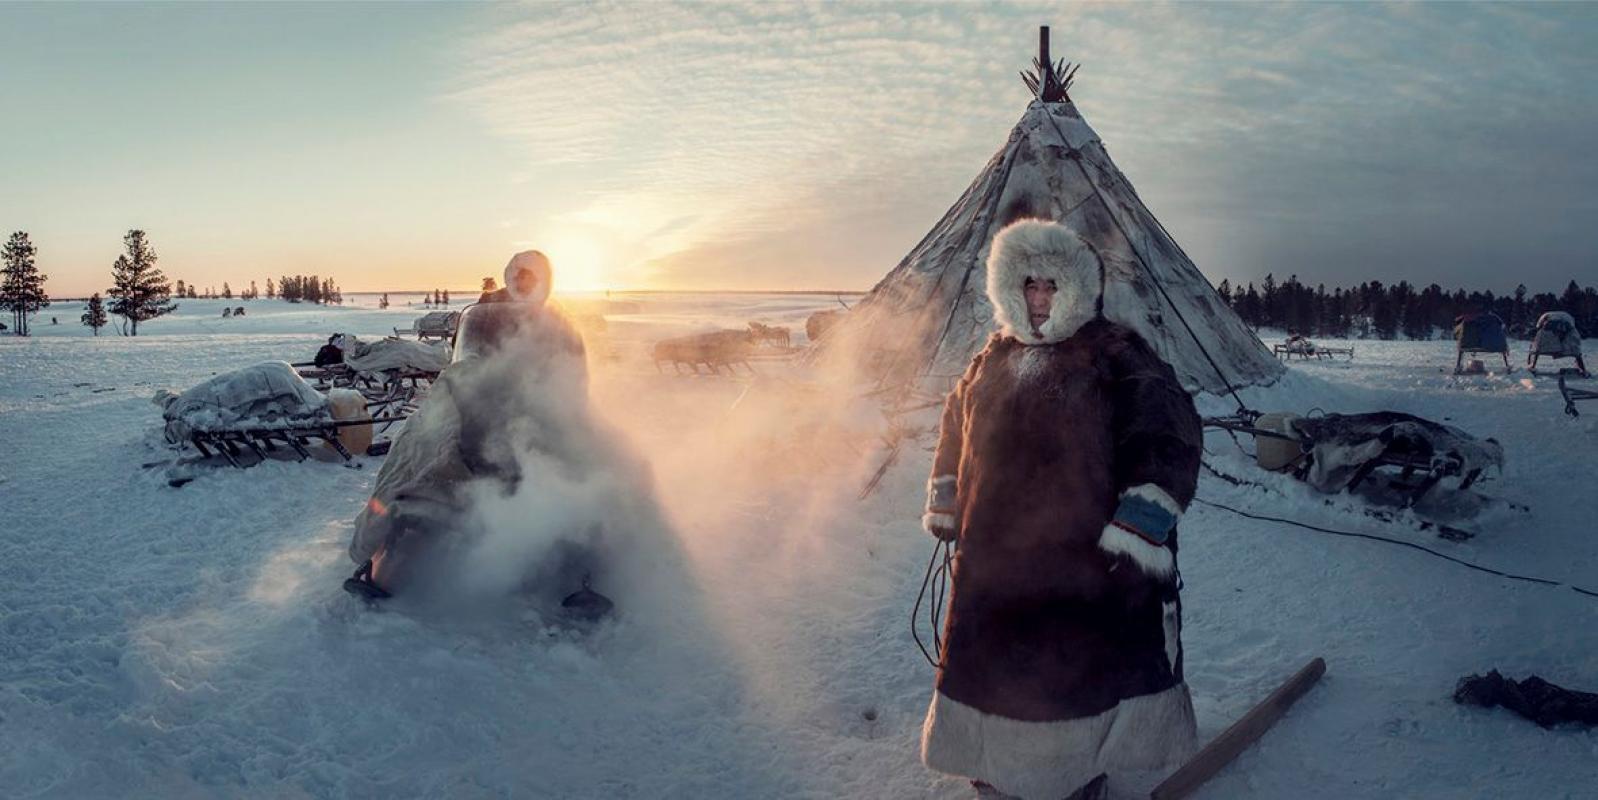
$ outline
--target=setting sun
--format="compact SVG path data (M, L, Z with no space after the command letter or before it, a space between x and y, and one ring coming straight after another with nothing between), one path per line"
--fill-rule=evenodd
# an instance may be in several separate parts
M529 245L541 250L550 258L553 271L554 293L567 293L605 290L612 288L610 258L594 240L580 235L562 234L551 238L547 241Z

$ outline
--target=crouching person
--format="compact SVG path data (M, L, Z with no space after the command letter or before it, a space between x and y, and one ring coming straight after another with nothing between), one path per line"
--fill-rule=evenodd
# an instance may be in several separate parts
M547 265L535 290L510 302L475 305L464 312L457 333L451 365L440 376L387 455L371 497L357 518L348 554L359 567L345 585L346 590L369 599L424 588L443 563L481 532L474 527L474 502L484 495L503 496L545 490L537 480L525 480L523 466L531 459L577 477L594 470L587 396L587 374L581 337L558 310L545 305L549 284ZM575 523L547 564L532 565L529 588L579 612L608 610L609 600L588 589L589 579L599 580L603 531Z
M1183 675L1176 522L1195 492L1201 445L1201 419L1171 369L1134 330L1106 319L1101 312L1102 261L1082 239L1056 223L1024 219L996 236L988 266L987 291L1002 329L974 359L946 403L923 523L930 534L957 542L942 664L923 731L922 759L933 770L969 778L981 793L1043 800L1102 797L1116 775L1168 769L1193 752L1196 721Z

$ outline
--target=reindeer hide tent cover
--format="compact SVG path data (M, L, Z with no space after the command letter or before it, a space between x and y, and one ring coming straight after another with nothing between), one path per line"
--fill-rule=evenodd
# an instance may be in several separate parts
M1055 102L1033 100L1005 145L928 235L851 311L839 329L822 341L819 358L849 357L869 366L887 385L923 379L928 389L946 390L997 326L985 291L987 254L996 232L1020 218L1048 218L1064 224L1096 248L1105 264L1104 315L1139 332L1172 367L1188 390L1222 393L1228 382L1235 386L1271 384L1284 369L1254 334L1228 306L1150 212L1067 96Z

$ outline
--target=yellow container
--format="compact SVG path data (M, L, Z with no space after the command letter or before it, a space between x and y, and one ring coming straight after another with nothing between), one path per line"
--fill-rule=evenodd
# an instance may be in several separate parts
M1264 469L1275 471L1288 469L1296 465L1303 456L1304 450L1299 442L1267 436L1255 435L1257 462ZM1299 415L1283 412L1274 412L1261 415L1258 419L1255 426L1261 429L1297 437L1291 426L1292 421L1298 419Z
M327 394L333 419L338 422L357 421L369 421L371 416L367 408L365 399L359 392L352 389L330 389ZM373 429L371 425L350 425L339 428L338 438L343 446L353 454L358 455L364 454L373 441Z

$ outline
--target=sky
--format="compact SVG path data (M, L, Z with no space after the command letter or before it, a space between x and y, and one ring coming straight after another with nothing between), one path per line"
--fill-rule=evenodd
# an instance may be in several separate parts
M869 289L941 216L1001 146L1030 98L1017 75L1036 53L1038 24L1052 25L1054 55L1082 63L1071 96L1142 197L1212 282L1257 280L1268 272L1331 285L1402 280L1505 291L1522 282L1536 291L1598 281L1598 4L1415 4L599 3L503 4L0 3L0 231L28 230L55 297L103 291L126 229L146 229L168 276L219 290L286 274L329 274L347 291L474 287L519 249L541 248L554 260L558 289Z

